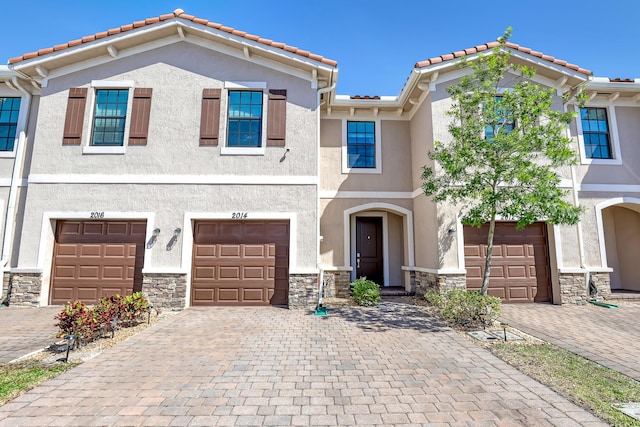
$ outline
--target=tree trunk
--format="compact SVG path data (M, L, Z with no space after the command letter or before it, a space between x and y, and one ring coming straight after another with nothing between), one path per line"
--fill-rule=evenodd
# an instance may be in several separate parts
M487 240L487 252L485 262L485 267L481 292L482 295L487 295L489 283L491 264L493 244L495 228L495 213L494 213L489 223L489 230Z

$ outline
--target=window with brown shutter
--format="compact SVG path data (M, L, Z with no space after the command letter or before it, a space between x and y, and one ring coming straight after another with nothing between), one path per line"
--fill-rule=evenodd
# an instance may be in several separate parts
M267 133L267 146L285 146L286 128L286 90L281 90L273 89L269 91L268 110Z
M147 145L147 140L149 124L151 102L152 88L135 88L132 108L129 137L129 145Z
M221 89L204 89L203 91L201 115L200 138L200 146L217 146L219 138L220 107Z
M87 94L87 88L70 88L67 107L63 138L63 145L80 145L81 143L84 122L84 118Z

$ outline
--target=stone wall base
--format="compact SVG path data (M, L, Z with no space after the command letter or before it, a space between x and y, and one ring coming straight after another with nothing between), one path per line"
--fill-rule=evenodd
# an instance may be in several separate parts
M589 297L587 284L585 281L585 273L559 273L560 297L560 304L570 304L585 305Z
M142 292L149 300L155 309L173 310L181 310L185 308L186 300L187 274L152 273L148 273L143 276Z
M611 298L610 273L608 272L594 272L590 274L591 280L596 286L598 290L598 294L605 299Z
M443 293L453 289L466 289L466 274L441 274L419 271L411 271L410 282L412 288L414 288L417 296L422 297L426 292L431 290Z
M3 273L3 304L13 306L38 307L40 304L40 299L42 284L42 273Z
M291 274L289 277L289 286L288 307L291 309L312 309L316 307L318 300L318 275L314 274Z
M351 281L350 278L351 274L350 271L345 271L341 270L339 271L324 271L324 293L323 297L332 298L346 298L350 297L350 285Z

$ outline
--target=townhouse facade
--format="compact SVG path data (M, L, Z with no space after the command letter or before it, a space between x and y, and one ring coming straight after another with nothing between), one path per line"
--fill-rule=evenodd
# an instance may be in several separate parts
M397 97L364 97L337 95L338 68L335 61L282 43L275 42L187 14L179 10L11 59L0 71L0 194L3 288L1 299L13 305L57 305L76 298L91 303L106 294L143 291L157 307L180 309L193 305L274 305L302 308L315 306L321 281L326 296L345 296L353 279L366 275L383 286L421 293L430 288L479 287L486 230L462 226L459 207L432 201L422 193L420 175L434 141L447 141L450 101L446 88L468 72L458 67L458 58L490 53L493 42L417 63ZM587 299L591 282L604 297L619 289L640 291L632 249L640 237L640 187L635 138L640 121L640 81L593 78L588 70L510 43L511 60L537 68L536 82L557 92L554 108L575 110L578 117L569 129L581 162L560 172L573 202L584 207L583 220L576 226L556 226L539 221L520 232L509 221L498 224L491 292L509 302L576 303ZM584 86L590 99L584 109L564 102L562 96Z

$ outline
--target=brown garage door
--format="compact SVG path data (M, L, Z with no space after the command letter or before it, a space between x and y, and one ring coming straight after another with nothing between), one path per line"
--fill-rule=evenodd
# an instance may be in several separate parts
M546 225L542 223L535 223L528 226L522 231L516 229L515 223L507 222L498 222L495 229L494 244L490 275L489 294L500 297L505 303L524 302L550 302L550 281ZM489 227L487 223L480 228L464 226L464 250L467 273L467 288L472 289L481 289L484 270L484 259L486 252L486 241Z
M69 301L80 300L88 304L95 304L101 297L116 294L125 295L142 289L142 269L144 258L144 248L146 228L146 221L58 221L56 231L53 260L51 304L63 304Z
M192 284L192 305L288 305L289 221L202 221L195 224L194 233Z

